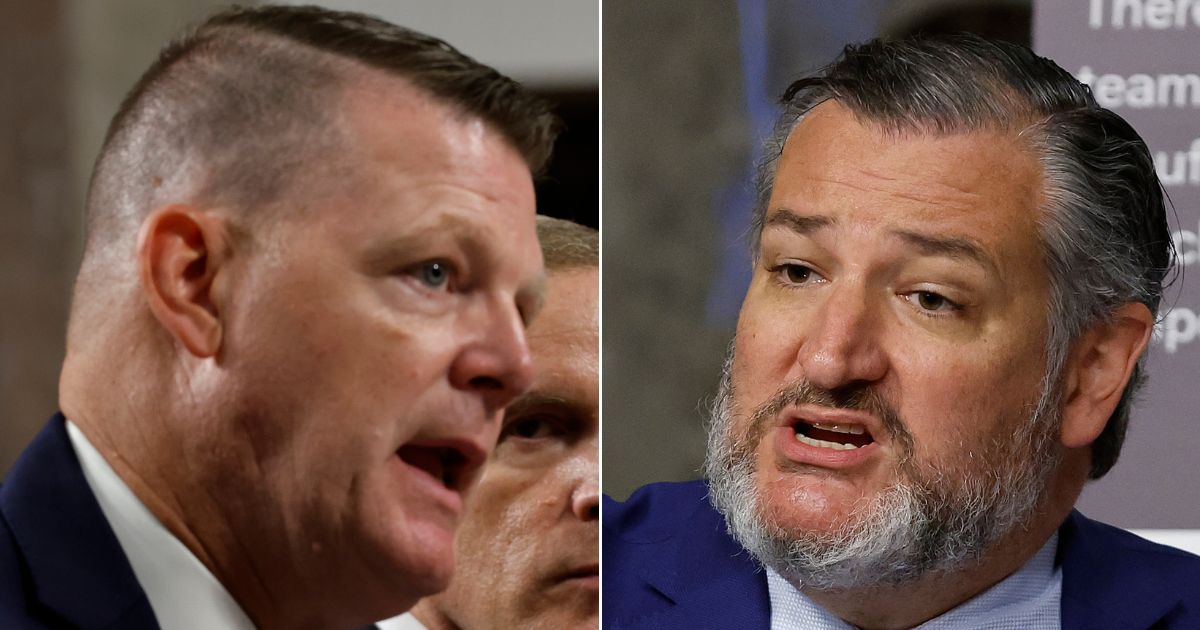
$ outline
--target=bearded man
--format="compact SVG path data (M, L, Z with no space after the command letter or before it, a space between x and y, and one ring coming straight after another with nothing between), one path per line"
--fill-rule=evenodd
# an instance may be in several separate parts
M1121 118L1098 106L1087 89L1057 65L1023 48L963 35L851 46L822 75L795 82L783 96L784 110L762 171L754 227L754 268L711 422L705 482L654 484L604 508L605 627L613 628L1200 628L1200 559L1088 519L1072 509L1086 481L1105 475L1117 460L1172 257L1162 192L1147 146Z

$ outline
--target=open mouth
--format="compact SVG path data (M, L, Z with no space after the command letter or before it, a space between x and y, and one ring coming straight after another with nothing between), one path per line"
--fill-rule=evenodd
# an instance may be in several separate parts
M424 472L440 482L446 487L455 491L461 490L468 475L468 458L456 448L444 446L426 446L409 444L403 446L396 451L397 456L407 464Z
M794 425L795 439L800 442L811 446L836 450L852 450L866 446L874 442L873 438L863 425L853 424L811 423L803 421L797 421Z

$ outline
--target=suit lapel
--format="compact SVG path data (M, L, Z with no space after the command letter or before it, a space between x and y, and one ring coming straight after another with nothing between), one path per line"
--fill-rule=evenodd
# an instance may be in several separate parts
M706 497L685 520L691 524L690 531L663 542L671 546L662 556L667 562L644 565L639 575L644 582L675 604L626 627L633 628L736 628L750 630L769 627L769 600L765 574L754 558L728 535L723 518L709 504Z
M158 628L148 601L87 482L67 436L64 417L59 414L41 431L19 459L0 490L0 508L28 565L37 599L71 625L82 628Z
M754 560L727 535L722 517L697 492L682 502L665 502L659 509L678 510L666 538L654 535L631 543L647 545L647 553L632 555L637 581L657 594L658 604L645 606L643 616L607 627L642 630L680 628L769 628L770 608L765 576ZM1191 561L1118 530L1090 521L1074 511L1060 529L1058 561L1063 568L1061 612L1062 630L1143 630L1184 618L1184 605L1195 582ZM1170 561L1171 567L1157 566ZM635 597L636 588L627 595Z

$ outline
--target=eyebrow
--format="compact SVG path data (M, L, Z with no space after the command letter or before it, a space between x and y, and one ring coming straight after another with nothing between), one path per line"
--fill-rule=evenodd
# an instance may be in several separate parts
M948 237L928 235L906 230L895 230L891 233L914 247L921 253L928 256L941 256L956 259L972 261L993 268L997 267L978 244L969 239L961 237Z
M893 230L889 233L912 246L920 253L927 256L940 256L954 259L971 261L993 269L999 268L978 243L968 238L957 236L936 236L908 230ZM766 221L765 227L783 227L801 235L809 235L837 224L836 218L823 215L801 215L788 208L778 208Z
M787 208L779 208L767 218L766 227L772 227L776 226L783 227L802 235L807 235L824 228L830 227L836 223L835 219L821 215L801 215Z
M453 216L442 216L434 220L419 223L406 233L394 235L376 244L368 250L364 257L367 265L371 268L385 269L391 267L396 259L405 257L409 252L428 242L436 236L450 234L452 239L461 240L465 251L482 251L488 243L494 239L485 231L459 217Z
M535 409L544 408L562 408L571 409L578 406L566 398L534 390L527 393L517 399L506 408L506 415L512 414L527 413Z

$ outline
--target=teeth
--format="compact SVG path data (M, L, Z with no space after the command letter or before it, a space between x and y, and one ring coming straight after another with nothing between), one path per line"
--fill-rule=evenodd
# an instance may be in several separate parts
M860 435L865 434L865 429L860 425L847 425L833 424L815 423L811 426L824 430L833 432Z
M852 444L848 444L838 443L815 439L796 432L795 437L800 442L813 446L824 448L830 448L836 450L849 450L859 448Z

